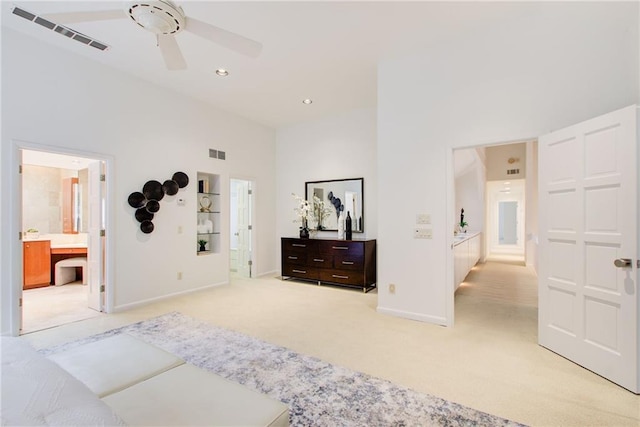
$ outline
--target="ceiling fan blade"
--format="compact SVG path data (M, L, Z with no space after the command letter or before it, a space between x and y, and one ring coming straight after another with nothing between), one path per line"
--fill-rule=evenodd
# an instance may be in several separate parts
M193 18L187 17L185 30L193 33L199 36L236 52L254 58L260 54L262 49L262 44L250 39L198 20Z
M179 70L186 69L186 62L174 36L172 35L158 35L158 45L168 70Z
M46 19L59 24L67 24L84 22L108 20L119 19L123 19L127 17L127 15L124 10L116 10L91 11L75 12L68 12L44 14L42 16Z

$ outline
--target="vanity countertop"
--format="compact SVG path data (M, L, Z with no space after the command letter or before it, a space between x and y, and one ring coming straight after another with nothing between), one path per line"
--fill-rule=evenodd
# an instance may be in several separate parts
M482 232L469 232L465 233L460 233L456 235L454 235L453 242L453 246L456 246L463 242L479 235Z
M51 247L52 249L65 248L87 248L87 244L85 243L55 243L57 244L52 244Z

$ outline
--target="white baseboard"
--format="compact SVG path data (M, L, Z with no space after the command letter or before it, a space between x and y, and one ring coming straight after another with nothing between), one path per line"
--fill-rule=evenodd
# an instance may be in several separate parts
M197 288L173 293L140 301L116 306L115 305L112 312L120 312L125 311L142 306L150 304L156 302L179 296L185 295L204 290L228 284L230 282L226 281Z
M264 277L270 275L279 275L279 270L272 270L270 271L261 273L256 275L256 277Z
M422 314L386 308L378 306L377 311L378 313L385 314L397 317L429 323L435 324L443 326L447 326L447 321L445 317L426 315Z

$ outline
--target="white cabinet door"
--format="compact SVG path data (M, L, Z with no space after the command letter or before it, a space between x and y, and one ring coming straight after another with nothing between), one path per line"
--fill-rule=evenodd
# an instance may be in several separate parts
M640 391L638 369L638 274L636 265L638 244L637 211L637 159L636 106L631 106L544 136L539 139L539 230L540 234L539 303L539 344L636 393ZM617 268L613 262L622 258L631 260L629 267Z

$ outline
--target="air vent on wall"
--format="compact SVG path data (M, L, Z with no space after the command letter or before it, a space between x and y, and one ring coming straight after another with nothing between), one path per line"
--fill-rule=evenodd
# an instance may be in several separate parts
M212 158L216 158L222 160L226 160L226 152L220 150L210 149L209 150L209 157Z
M13 14L40 25L45 28L49 29L86 45L93 47L102 51L106 50L109 46L105 44L80 33L67 27L62 26L15 6L12 11Z

